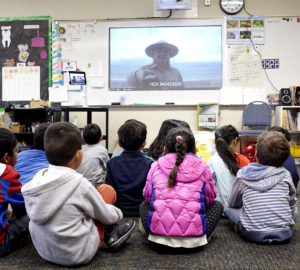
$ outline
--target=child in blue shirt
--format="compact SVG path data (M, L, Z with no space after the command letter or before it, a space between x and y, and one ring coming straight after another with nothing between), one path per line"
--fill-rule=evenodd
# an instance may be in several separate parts
M27 183L32 180L36 173L42 169L49 167L49 163L46 157L44 149L44 135L47 129L51 123L44 122L35 129L33 140L34 149L27 150L23 151L18 154L18 158L15 168L21 175L20 180L23 187Z
M145 143L147 132L146 125L139 121L132 119L125 122L118 130L119 144L125 151L120 155L113 158L108 162L107 167L105 182L116 190L117 198L115 205L123 211L124 215L131 216L139 216L139 206L143 200L143 188L144 188L148 172L153 161L152 159L145 155L140 150L145 147L146 141Z

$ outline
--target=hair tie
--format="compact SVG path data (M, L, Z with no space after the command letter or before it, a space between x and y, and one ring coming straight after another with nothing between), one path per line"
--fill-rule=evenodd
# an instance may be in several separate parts
M176 136L176 140L178 143L178 141L183 139L182 136Z

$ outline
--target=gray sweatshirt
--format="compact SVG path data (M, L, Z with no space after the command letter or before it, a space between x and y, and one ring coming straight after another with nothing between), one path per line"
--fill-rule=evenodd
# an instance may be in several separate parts
M74 265L88 263L96 253L100 240L98 232L93 220L94 219L105 225L113 224L122 219L122 214L121 210L112 205L106 204L98 192L83 176L72 169L66 167L50 165L48 169L43 169L36 174L32 181L28 182L22 189L26 208L30 221L29 228L33 243L41 257L48 261L64 265Z
M104 177L107 163L109 159L109 157L106 149L98 143L97 144L89 145L87 144L83 146L83 157L82 161L80 165L76 170L79 174L80 173L95 186L99 185L99 184L104 182Z

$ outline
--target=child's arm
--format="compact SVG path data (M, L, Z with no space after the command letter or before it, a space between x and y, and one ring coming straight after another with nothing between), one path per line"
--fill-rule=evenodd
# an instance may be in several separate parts
M117 188L114 182L113 176L111 172L112 171L109 163L107 163L107 166L105 176L105 183L111 186L117 191Z
M109 162L109 157L107 151L106 151L102 153L101 153L100 157L102 162L101 162L102 164L100 165L103 165L104 169L105 170L107 166L108 160Z
M205 205L208 206L212 204L214 202L217 195L216 187L215 187L212 175L210 170L208 166L205 163L205 167L206 166L204 171L206 180L205 193Z
M8 192L8 202L11 206L15 216L22 216L26 214L26 210L23 196L21 192L21 189L22 185L18 179L15 179L10 181L10 184Z
M150 203L151 202L152 194L152 180L153 174L155 170L156 166L156 162L154 163L152 163L151 167L148 173L146 182L145 186L143 190L143 195L146 201Z
M293 214L296 210L297 212L297 202L296 193L296 189L292 181L292 179L290 176L290 180L289 184L290 188L289 194L290 200L290 206Z
M105 203L102 197L97 190L93 186L89 184L87 187L86 193L83 196L85 197L80 201L82 202L81 206L83 209L84 214L92 218L97 220L101 223L105 225L109 225L114 224L121 220L123 217L122 211L118 208L113 205Z
M228 207L233 208L241 208L243 204L242 197L242 188L243 184L241 180L238 178L237 177L232 186L232 187L230 195L228 198Z

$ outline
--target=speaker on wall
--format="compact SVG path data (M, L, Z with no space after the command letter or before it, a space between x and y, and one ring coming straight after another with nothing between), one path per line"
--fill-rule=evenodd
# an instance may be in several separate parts
M299 106L300 104L300 86L296 86L294 92L295 90L295 95L294 104L295 106Z
M280 104L283 105L291 105L292 101L292 97L291 90L288 88L283 88L280 90L279 101L280 99Z

